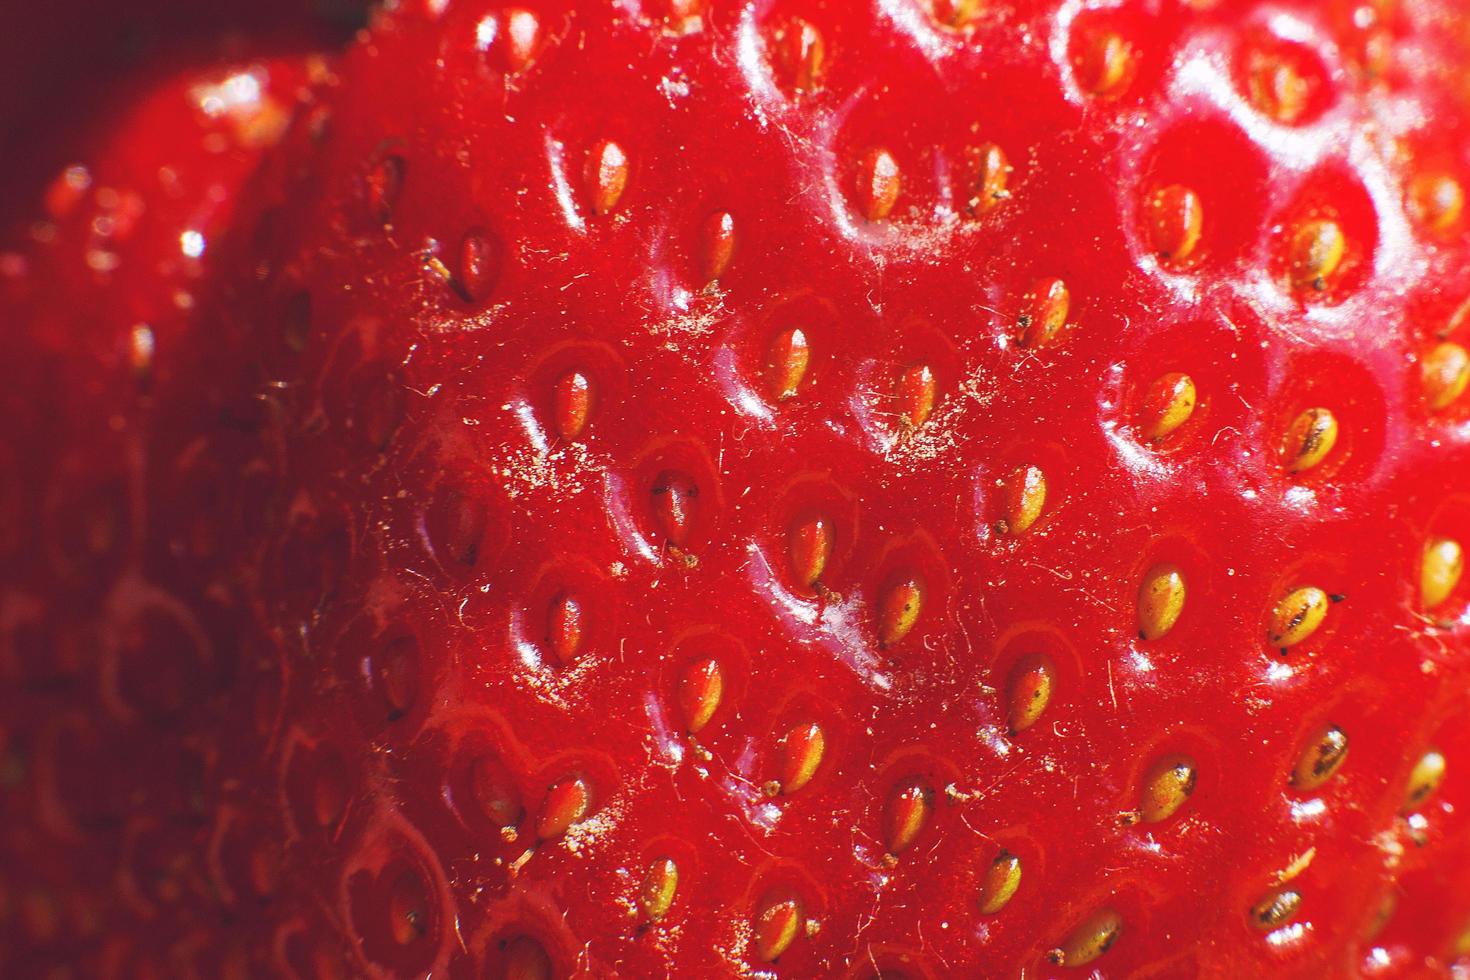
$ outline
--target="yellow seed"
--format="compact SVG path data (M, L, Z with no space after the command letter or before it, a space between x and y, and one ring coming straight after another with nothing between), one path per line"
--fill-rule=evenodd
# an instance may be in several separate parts
M1249 97L1257 110L1277 122L1289 125L1299 119L1307 106L1310 87L1291 61L1276 55L1258 51L1251 60L1248 88Z
M932 0L931 11L934 18L940 25L956 29L963 29L979 18L984 5L984 0Z
M646 872L640 892L639 903L645 915L653 922L660 922L668 913L674 900L677 889L679 875L677 866L672 858L662 857L651 862Z
M825 750L825 734L821 726L814 721L793 726L780 741L780 792L788 795L798 792L810 782L822 762Z
M1142 434L1148 440L1155 443L1161 442L1183 425L1192 415L1197 403L1197 392L1192 378L1187 374L1172 372L1161 376L1152 383L1142 402Z
M1054 689L1055 671L1050 659L1043 654L1032 654L1022 658L1012 670L1008 686L1008 718L1010 729L1014 732L1024 731L1034 725L1048 705Z
M1418 221L1432 232L1439 233L1448 232L1457 225L1463 213L1465 202L1464 189L1458 181L1446 174L1426 174L1415 177L1410 184L1409 194L1411 209Z
M933 791L919 781L915 780L900 785L891 794L884 814L885 830L885 842L888 853L897 855L912 846L929 819L933 808Z
M809 364L810 354L807 338L798 327L781 333L772 342L768 353L767 366L767 376L771 395L779 402L795 397L805 376Z
M1286 469L1290 472L1301 472L1317 466L1331 451L1337 440L1339 428L1336 418L1330 410L1325 408L1310 408L1298 415L1287 431L1285 446Z
M1145 822L1156 823L1167 819L1175 814L1188 800L1196 787L1197 771L1193 761L1183 756L1169 756L1155 763L1146 777L1140 814Z
M917 578L910 577L902 580L890 588L883 598L880 609L878 634L881 647L888 647L899 643L907 636L919 619L924 601L924 590L922 584Z
M1280 600L1273 611L1268 632L1269 644L1283 651L1302 642L1314 634L1323 623L1332 600L1323 590L1310 586L1295 589Z
M1421 566L1421 601L1426 609L1433 609L1443 604L1455 590L1461 578L1464 568L1464 554L1461 545L1456 540L1440 537L1433 537L1426 543Z
M1436 750L1430 750L1424 754L1416 764L1411 772L1403 806L1401 812L1406 815L1413 812L1436 792L1443 779L1446 769L1446 761L1444 756Z
M1110 909L1103 909L1096 912L1076 928L1060 946L1048 952L1048 959L1056 965L1066 967L1079 967L1092 962L1107 952L1120 935L1123 924L1121 916Z
M1290 889L1282 889L1268 894L1255 903L1250 910L1250 919L1253 926L1260 930L1269 932L1291 921L1299 910L1302 899L1300 893Z
M795 898L767 898L758 910L754 920L755 943L757 955L764 962L773 962L789 949L800 931L803 914L800 904Z
M679 702L686 724L687 731L691 734L698 733L706 726L720 706L724 687L723 671L717 660L710 658L705 658L690 665L681 678L679 688Z
M1186 596L1186 587L1181 571L1173 564L1163 563L1152 567L1144 577L1139 592L1137 611L1140 637L1145 640L1157 639L1165 635L1174 627L1184 608Z
M1120 94L1126 86L1133 69L1135 53L1131 45L1114 31L1096 31L1085 38L1074 62L1077 79L1081 88L1093 95L1108 97Z
M1015 895L1021 882L1022 870L1020 859L1008 851L1002 850L986 871L982 885L979 903L981 912L989 916L1001 911Z
M1327 289L1331 278L1339 268L1346 254L1346 238L1339 224L1332 219L1314 219L1300 224L1295 230L1288 245L1288 269L1292 285L1300 290L1310 289L1319 292Z
M649 5L660 14L667 28L678 33L689 33L698 29L700 21L705 12L706 0L661 0L663 2Z
M1458 960L1463 958L1470 957L1470 924L1467 924L1455 937L1451 947L1454 958Z
M1381 898L1373 917L1364 935L1364 942L1373 942L1382 932L1397 911L1398 901L1398 893L1391 887Z
M1421 364L1423 386L1426 398L1432 410L1438 412L1447 409L1463 394L1470 383L1470 352L1457 343L1446 341L1438 345L1425 356Z
M1318 788L1332 778L1339 770L1347 757L1348 741L1346 734L1335 725L1327 724L1316 733L1300 756L1291 776L1291 784L1300 791L1309 792Z
M1003 517L997 528L1000 533L1020 534L1029 529L1039 517L1046 502L1047 484L1044 473L1036 466L1028 465L1016 469L1005 481L1002 488Z

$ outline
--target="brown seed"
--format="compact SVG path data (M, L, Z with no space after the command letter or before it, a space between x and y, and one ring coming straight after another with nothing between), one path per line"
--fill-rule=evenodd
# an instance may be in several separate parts
M1302 901L1300 893L1290 889L1282 889L1269 893L1254 904L1250 911L1250 919L1253 926L1261 931L1270 932L1294 919L1298 912Z
M705 282L710 283L720 278L728 268L733 257L737 241L733 215L728 212L717 212L709 217L703 225L702 244L703 268Z
M389 721L398 720L411 710L417 697L419 682L419 667L418 644L412 637L399 637L387 643L377 660L377 672L379 686L388 708Z
M692 663L682 675L679 686L679 703L689 734L696 734L704 728L719 708L724 690L724 677L719 662L712 658L705 658Z
M470 768L471 792L480 811L496 826L502 828L515 826L521 818L522 809L518 795L510 779L509 775L493 756L486 754L475 759Z
M892 586L883 597L880 608L878 633L881 646L888 647L899 643L907 636L919 619L924 601L924 587L917 578L909 577Z
M1150 442L1161 443L1188 421L1197 406L1197 390L1190 375L1172 371L1160 376L1150 386L1143 399L1140 408L1141 435Z
M506 948L504 967L504 980L552 980L553 965L547 952L540 942L528 936L520 936L510 942Z
M394 209L400 196L407 166L401 156L387 155L375 162L365 177L365 195L368 212L377 223L386 226L391 223Z
M859 213L870 222L881 222L889 216L895 206L901 190L901 176L898 164L887 150L879 148L867 151L859 160L856 188L856 202Z
M981 913L988 915L993 915L1001 911L1015 895L1021 882L1022 870L1020 859L1008 851L1002 850L986 870L982 884L979 903Z
M1445 174L1420 174L1411 181L1409 191L1410 207L1415 217L1423 227L1436 234L1443 234L1452 230L1458 225L1464 211L1465 195L1462 185L1455 179Z
M793 897L776 898L768 896L759 906L754 917L754 939L757 956L764 962L774 962L788 950L799 934L804 915L800 903Z
M1421 563L1421 602L1426 609L1431 610L1446 602L1459 584L1464 570L1464 554L1461 545L1455 540L1443 537L1432 537L1426 544Z
M487 63L492 69L508 75L520 74L530 67L542 48L544 37L541 23L534 12L520 8L509 8L485 18L476 27L476 42Z
M1174 627L1184 608L1187 590L1182 573L1175 565L1162 563L1152 567L1145 575L1140 586L1137 609L1140 637L1145 640L1153 640L1162 637Z
M1021 534L1028 530L1040 516L1047 498L1047 482L1044 474L1037 466L1019 466L1002 484L1002 520L996 529L1002 533Z
M555 430L563 440L573 441L583 433L589 417L592 398L592 388L589 379L579 371L573 370L561 376L554 386L552 412Z
M626 153L618 143L604 139L595 145L588 159L588 182L590 190L590 201L593 212L599 215L605 215L616 208L626 189L629 178L629 163Z
M1328 782L1339 770L1346 759L1348 751L1348 740L1346 734L1335 725L1326 724L1309 741L1291 775L1291 786L1302 792L1311 792Z
M428 927L429 899L423 880L417 873L409 871L399 876L390 892L389 903L389 920L391 937L399 946L406 946L412 944L424 936Z
M884 815L884 840L889 854L897 855L912 846L932 815L934 794L932 790L917 780L911 780L896 787L890 794Z
M802 588L811 588L820 580L829 559L833 543L833 532L830 522L820 514L797 521L792 527L788 535L788 557L793 575Z
M827 66L824 41L819 30L812 23L800 18L792 18L773 34L773 66L780 86L796 94L811 94L821 89Z
M1412 813L1433 796L1443 780L1447 766L1445 757L1439 751L1430 750L1419 759L1412 770L1401 811L1405 815Z
M545 796L537 822L537 834L544 841L562 836L571 827L585 818L591 808L591 792L586 782L579 777L568 777L552 785Z
M653 922L658 922L666 917L672 906L676 894L679 876L678 868L673 858L663 857L654 860L649 864L640 890L639 903L644 914Z
M668 543L682 549L687 543L691 530L699 493L698 488L689 477L676 471L666 470L658 474L651 488L651 501L653 514Z
M787 795L798 792L809 783L820 766L825 752L825 733L817 722L807 722L795 725L783 736L779 744L780 766L780 791Z
M566 593L561 593L552 599L549 609L548 622L548 645L558 661L565 666L573 663L581 651L584 642L583 609L576 596Z
M1339 224L1332 219L1315 219L1303 222L1296 227L1288 244L1288 272L1292 285L1300 291L1325 291L1346 256L1346 238Z
M987 213L1010 197L1009 184L1012 169L1002 149L994 143L987 143L970 150L970 191L966 203L971 213L978 215Z
M479 303L489 296L498 281L501 261L498 245L491 234L479 228L472 228L465 233L460 243L459 271L454 280L457 290L467 302Z
M1080 88L1091 95L1107 98L1118 96L1126 89L1134 71L1136 54L1132 46L1119 34L1110 30L1095 30L1087 33L1081 40L1073 61L1077 81Z
M927 365L919 364L906 368L901 374L896 385L897 409L900 422L905 428L912 429L923 425L931 415L936 399L936 384L934 376Z
M1287 471L1295 473L1307 470L1320 464L1332 450L1338 438L1339 426L1333 413L1328 409L1319 407L1306 409L1295 419L1286 434L1284 457Z
M769 393L775 400L782 401L794 398L798 392L809 365L810 353L807 339L803 331L797 327L778 334L771 343L767 358L767 374Z
M1332 600L1322 589L1309 586L1295 589L1282 598L1273 610L1268 631L1269 644L1283 651L1306 640L1322 625Z
M1082 966L1092 962L1107 952L1116 941L1123 929L1122 917L1110 909L1103 909L1096 912L1071 932L1061 945L1048 953L1048 959L1056 965L1070 968Z
M1055 340L1066 325L1070 310L1070 292L1062 280L1055 278L1046 278L1037 281L1022 299L1022 313L1018 319L1020 344L1025 348L1043 346Z
M1201 239L1203 224L1203 206L1198 194L1190 188L1176 184L1157 189L1147 198L1145 210L1146 225L1152 249L1164 263L1171 265L1183 265L1194 255Z
M1424 357L1421 367L1424 392L1431 409L1436 412L1444 411L1459 399L1470 383L1470 353L1459 344L1447 341L1439 344Z

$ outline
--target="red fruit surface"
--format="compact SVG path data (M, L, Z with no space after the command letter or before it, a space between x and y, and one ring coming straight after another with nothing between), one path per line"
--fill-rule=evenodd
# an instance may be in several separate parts
M1466 20L1452 3L913 3L487 3L404 0L336 60L252 68L268 106L208 117L199 79L162 87L99 143L85 181L61 178L0 260L8 421L0 447L0 966L13 975L207 976L1418 977L1470 972L1470 588L1458 579L1470 526L1467 181Z

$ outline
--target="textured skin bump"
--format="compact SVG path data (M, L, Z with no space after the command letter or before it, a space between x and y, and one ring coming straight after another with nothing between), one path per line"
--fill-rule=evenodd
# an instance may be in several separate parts
M402 1L333 59L299 59L166 83L115 122L7 238L0 268L5 425L0 441L0 974L117 976L880 976L1417 977L1470 971L1469 591L1424 592L1426 546L1470 539L1470 407L1463 395L1470 246L1453 190L1470 173L1462 23L1450 4L1317 2L927 3ZM1293 470L1293 423L1322 408L1338 425L1330 453ZM1160 567L1187 583L1187 602L1143 624L1139 584ZM1279 604L1305 588L1328 599L1312 629L1286 643Z

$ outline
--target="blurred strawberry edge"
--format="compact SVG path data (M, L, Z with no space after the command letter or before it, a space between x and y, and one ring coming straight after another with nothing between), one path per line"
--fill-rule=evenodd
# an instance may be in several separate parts
M54 0L13 5L6 30L0 33L0 133L6 134L7 158L0 165L0 228L11 229L32 216L43 188L59 170L88 151L109 130L108 119L136 102L141 94L183 72L251 60L340 49L366 23L371 4L366 0L149 0Z

